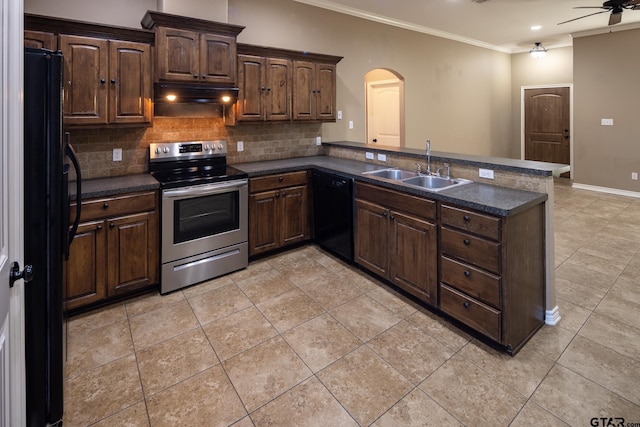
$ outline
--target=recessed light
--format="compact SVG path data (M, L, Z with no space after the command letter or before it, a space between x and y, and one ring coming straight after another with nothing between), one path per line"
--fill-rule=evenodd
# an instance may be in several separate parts
M535 25L531 27L532 32L533 31L537 31L541 29L542 27L539 25Z

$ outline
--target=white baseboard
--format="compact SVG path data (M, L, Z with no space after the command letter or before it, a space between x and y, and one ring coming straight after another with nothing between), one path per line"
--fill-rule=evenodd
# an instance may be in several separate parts
M572 185L573 188L593 191L612 194L636 198L640 198L640 192L631 191L612 188L595 186L585 184L575 183L575 181Z
M558 324L558 323L561 319L558 306L556 306L551 310L547 310L545 313L545 324L552 326L554 326Z

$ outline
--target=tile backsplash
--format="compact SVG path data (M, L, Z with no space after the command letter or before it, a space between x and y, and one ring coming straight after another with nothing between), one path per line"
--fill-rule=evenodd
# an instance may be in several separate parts
M151 127L141 128L131 128L69 129L72 144L78 156L84 179L134 174L148 171L149 143L227 139L228 156L227 160L229 164L296 157L317 155L322 153L322 147L315 144L316 136L321 136L321 123L310 123L240 124L233 126L225 126L224 119L217 117L155 117ZM122 148L122 161L112 162L114 148ZM244 141L244 151L237 152L237 141Z

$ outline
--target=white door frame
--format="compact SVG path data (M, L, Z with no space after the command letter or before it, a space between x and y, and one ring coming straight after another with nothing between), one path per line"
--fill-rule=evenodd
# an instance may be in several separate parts
M24 269L23 250L23 92L24 68L23 33L24 5L22 0L0 0L0 15L2 27L2 39L0 67L0 84L3 90L3 121L4 127L0 136L0 147L3 157L7 160L6 167L2 166L5 184L2 190L5 205L3 214L7 221L1 227L6 227L7 258L5 262L11 263L17 260ZM20 427L26 425L26 391L24 343L25 339L24 312L24 282L20 279L9 292L8 336L9 376L9 414L4 414L9 420L9 425ZM0 279L0 286L9 286L9 276L4 274Z
M539 85L521 86L521 132L520 130L521 137L521 160L525 160L525 90L530 89L537 89L552 88L567 87L569 88L570 106L570 162L571 166L570 177L572 180L574 176L574 151L573 147L574 137L573 127L574 125L573 90L573 83L567 84L553 84Z
M392 79L365 81L365 99L366 131L365 129L366 134L365 138L366 144L370 144L373 137L370 133L370 117L369 104L371 97L372 86L383 84L388 84L397 83L399 90L399 109L398 113L399 127L399 136L400 140L399 144L400 148L405 146L404 135L405 130L404 127L404 80L396 77Z

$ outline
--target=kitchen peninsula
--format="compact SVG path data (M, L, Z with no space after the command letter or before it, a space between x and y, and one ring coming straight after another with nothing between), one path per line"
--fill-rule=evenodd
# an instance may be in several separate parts
M553 278L553 238L548 242L549 217L552 228L553 176L564 172L569 166L433 152L433 164L450 163L452 177L470 179L475 182L439 192L433 192L374 177L362 173L390 167L412 170L425 159L417 150L401 150L350 143L323 143L326 155L258 162L234 164L252 178L270 176L283 178L285 174L315 169L336 173L355 179L355 220L356 264L398 286L427 304L433 306L504 346L509 353L515 353L544 322L553 324L558 309L544 311L546 307L555 307L555 289ZM422 253L420 239L430 242L424 250L426 258L416 261L414 253L408 266L402 265L401 257L393 261L400 249L393 243L371 259L366 250L358 250L358 239L369 242L369 246L385 245L388 240L378 241L371 235L359 236L367 231L367 227L372 227L376 234L389 235L388 242L403 240L409 250ZM399 220L405 212L411 229L416 229L415 220L419 219L430 228L419 228L424 235L411 242L411 236L396 234L404 226ZM477 167L491 169L498 185L487 185L477 175ZM365 152L385 153L387 162L364 162ZM380 221L363 227L362 222L380 217ZM433 266L430 272L419 268L423 263ZM412 211L409 206L417 204L425 207ZM417 277L419 270L432 278ZM459 280L451 274L460 274L463 280ZM393 203L402 204L403 210Z

